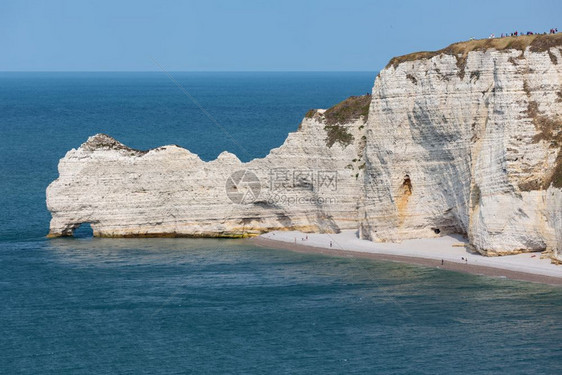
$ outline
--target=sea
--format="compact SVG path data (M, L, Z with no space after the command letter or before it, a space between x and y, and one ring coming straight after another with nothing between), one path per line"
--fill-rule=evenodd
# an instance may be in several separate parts
M352 95L362 95L370 91L377 72L208 72L62 73L0 73L0 374L562 374L562 287L466 274L392 262L301 253L257 247L242 239L94 239L87 227L78 229L75 238L47 239L50 216L45 204L45 189L57 176L57 161L96 133L107 133L132 148L145 149L176 143L210 161L226 149L245 161L267 155L270 150L281 145L289 132L295 131L308 109L327 108Z

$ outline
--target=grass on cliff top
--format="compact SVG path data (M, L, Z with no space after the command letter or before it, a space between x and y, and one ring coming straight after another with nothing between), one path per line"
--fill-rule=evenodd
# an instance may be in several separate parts
M417 52L392 58L385 68L392 66L396 68L400 63L424 59L428 59L440 54L459 55L465 56L472 51L481 51L489 49L494 49L500 51L513 49L523 51L529 46L532 52L544 52L553 47L562 47L562 34L539 34L535 35L474 40L470 41L455 43L443 49L436 51L427 51Z
M338 123L343 124L359 118L362 116L367 120L371 98L370 93L362 96L352 96L330 108L324 114L324 119L328 125L333 125Z
M307 112L304 117L306 118L310 118L314 117L314 116L317 112L317 110L315 109L311 109L308 111Z

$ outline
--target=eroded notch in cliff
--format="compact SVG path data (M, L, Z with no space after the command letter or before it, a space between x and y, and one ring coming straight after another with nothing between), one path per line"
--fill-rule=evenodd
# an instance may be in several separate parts
M60 231L51 231L48 235L49 238L64 237L68 237L85 238L97 236L97 235L92 224L96 224L89 222L78 222L76 223L69 223L64 226Z
M412 194L413 190L412 183L409 175L406 174L402 183L399 195L397 198L397 208L399 217L400 225L403 223L407 215L407 207L409 199Z
M404 180L402 185L404 194L407 195L411 195L412 193L412 184L409 175L405 175Z

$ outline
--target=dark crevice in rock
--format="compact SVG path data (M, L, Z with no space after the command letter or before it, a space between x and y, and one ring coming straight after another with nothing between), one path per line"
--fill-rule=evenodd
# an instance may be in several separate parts
M413 75L408 73L407 75L406 73L406 77L411 81L412 81L413 84L417 85L417 80Z
M473 209L477 207L480 203L481 195L481 191L478 185L475 184L472 190L471 191L471 208Z
M548 54L553 64L557 65L558 64L558 60L556 56L557 55L555 55L549 50L548 49Z
M404 180L402 185L404 190L404 193L408 195L411 195L413 190L412 184L409 175L405 175Z
M523 85L523 91L526 93L527 97L530 97L531 93L531 89L530 91L529 85L527 81L528 80L524 80Z

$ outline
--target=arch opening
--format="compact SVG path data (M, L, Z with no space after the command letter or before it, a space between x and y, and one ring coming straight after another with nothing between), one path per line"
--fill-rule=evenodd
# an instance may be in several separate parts
M89 238L93 237L93 230L91 226L91 223L87 222L83 223L81 223L73 230L72 235L73 237L78 238Z

